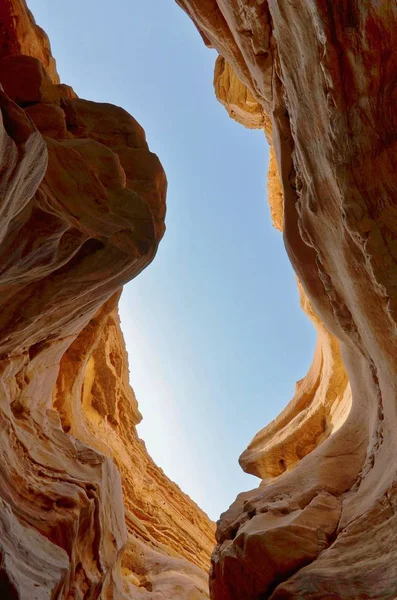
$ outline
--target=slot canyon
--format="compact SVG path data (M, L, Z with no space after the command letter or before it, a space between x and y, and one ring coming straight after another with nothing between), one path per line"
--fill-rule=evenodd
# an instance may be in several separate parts
M152 460L136 428L142 418L129 379L127 354L117 311L121 289L154 260L165 229L167 179L158 157L150 151L143 127L122 108L77 97L71 82L61 83L48 39L23 0L0 0L1 219L0 230L0 428L0 600L289 600L395 600L397 596L397 128L397 3L393 0L176 0L198 29L197 42L217 50L214 78L215 94L231 118L250 129L262 129L270 146L268 193L273 223L280 231L297 277L301 306L317 330L317 343L311 369L296 385L295 396L278 417L256 435L239 459L242 469L258 478L258 488L241 493L215 524Z

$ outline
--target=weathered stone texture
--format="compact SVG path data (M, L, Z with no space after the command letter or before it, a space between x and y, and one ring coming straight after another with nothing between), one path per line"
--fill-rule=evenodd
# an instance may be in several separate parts
M232 117L250 127L263 127L271 145L269 196L274 224L283 231L286 248L302 288L302 304L318 330L318 342L312 367L305 379L298 383L294 399L276 420L258 434L239 460L243 468L263 479L258 489L241 495L219 521L211 578L211 590L214 600L366 598L393 600L397 595L396 449L397 337L396 201L397 197L396 142L397 4L392 0L332 1L320 0L176 0L196 24L207 44L219 51L215 85L217 95Z
M0 7L1 42L0 47L0 164L0 305L0 597L24 600L118 598L201 600L207 597L207 572L213 541L213 524L201 510L153 463L135 429L140 417L135 396L129 384L127 357L116 311L121 286L141 272L152 261L164 231L166 178L158 158L149 150L142 127L123 108L79 99L69 86L60 85L46 35L37 27L23 0L5 0Z

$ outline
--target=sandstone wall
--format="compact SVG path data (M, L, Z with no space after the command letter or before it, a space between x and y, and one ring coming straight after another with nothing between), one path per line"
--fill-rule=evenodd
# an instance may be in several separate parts
M69 86L60 84L47 36L35 23L23 0L6 0L0 3L0 109L1 209L0 234L0 304L0 598L28 600L123 598L199 600L207 597L207 572L215 528L205 514L153 463L135 429L141 417L129 382L127 356L116 310L121 286L141 272L152 261L164 231L166 178L158 158L148 148L143 129L128 113L116 106L79 99Z
M248 127L262 127L272 145L269 184L273 221L283 232L286 248L301 286L301 304L319 332L314 361L305 379L298 383L294 400L273 423L259 433L239 459L244 469L261 477L259 488L240 495L219 521L211 574L211 596L216 600L365 598L392 600L397 597L396 536L396 319L396 139L397 5L391 0L301 0L177 0L197 25L204 41L219 51L215 74L215 91L231 116ZM141 416L129 384L127 360L117 315L119 289L150 263L164 232L166 178L157 157L149 151L141 126L121 108L79 99L68 85L60 84L46 34L37 27L23 0L0 2L1 215L0 228L0 421L2 434L0 444L0 598L152 598L201 599L207 597L205 572L212 543L212 523L152 462L134 429Z
M397 4L392 0L301 0L176 0L196 24L206 44L220 52L215 72L215 92L232 117L249 127L263 127L271 145L269 195L275 225L283 231L285 245L301 287L302 304L318 330L318 343L313 363L306 378L298 383L294 399L277 419L257 435L239 460L243 468L263 479L258 489L240 495L219 521L211 577L211 591L213 600L368 598L390 600L397 597L396 445L397 349L396 225L395 218L397 197L396 140Z

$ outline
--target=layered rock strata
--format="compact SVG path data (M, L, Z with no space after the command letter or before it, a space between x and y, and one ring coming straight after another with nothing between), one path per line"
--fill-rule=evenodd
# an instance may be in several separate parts
M397 199L396 141L397 5L393 0L331 1L321 0L176 0L196 24L206 44L220 52L215 75L215 91L231 116L249 127L263 127L271 144L269 192L275 226L282 228L286 248L302 288L302 304L318 329L318 343L313 363L306 378L298 383L294 399L278 418L256 436L240 460L242 467L263 479L258 489L240 495L218 523L216 549L212 558L211 591L213 600L316 599L394 599L397 595L396 543L397 527L396 423L397 371L396 203Z
M35 23L23 0L6 0L0 4L0 111L1 202L0 251L0 432L0 598L24 599L171 598L196 600L207 598L207 570L213 542L213 525L203 512L153 463L135 429L141 417L129 383L127 358L116 306L122 285L140 273L152 261L164 231L166 178L158 158L150 152L141 126L120 107L79 99L70 87L60 83L47 37Z

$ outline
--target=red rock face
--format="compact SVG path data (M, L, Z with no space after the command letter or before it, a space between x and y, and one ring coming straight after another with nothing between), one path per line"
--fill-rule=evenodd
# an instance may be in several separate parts
M0 199L1 222L0 232L0 599L157 598L164 597L202 599L207 597L206 572L213 543L213 523L152 462L134 428L141 418L128 379L128 363L116 311L121 286L141 272L152 261L164 231L166 178L158 158L150 152L141 126L120 107L78 99L70 87L59 84L47 37L34 22L23 0L0 3L2 38L0 45Z
M393 0L338 1L246 0L177 0L198 26L208 43L215 47L272 122L265 126L274 148L282 186L284 243L322 333L319 352L307 379L299 384L293 404L268 428L259 434L241 458L242 467L264 478L259 489L241 495L219 521L211 577L211 596L216 600L367 598L391 600L397 596L396 445L397 349L396 225L394 216L397 199L396 141L397 5ZM334 368L340 351L344 367ZM224 94L223 101L231 106L237 103ZM324 335L328 336L328 353L324 351ZM348 375L349 387L344 383L343 370ZM239 104L239 121L244 112Z

